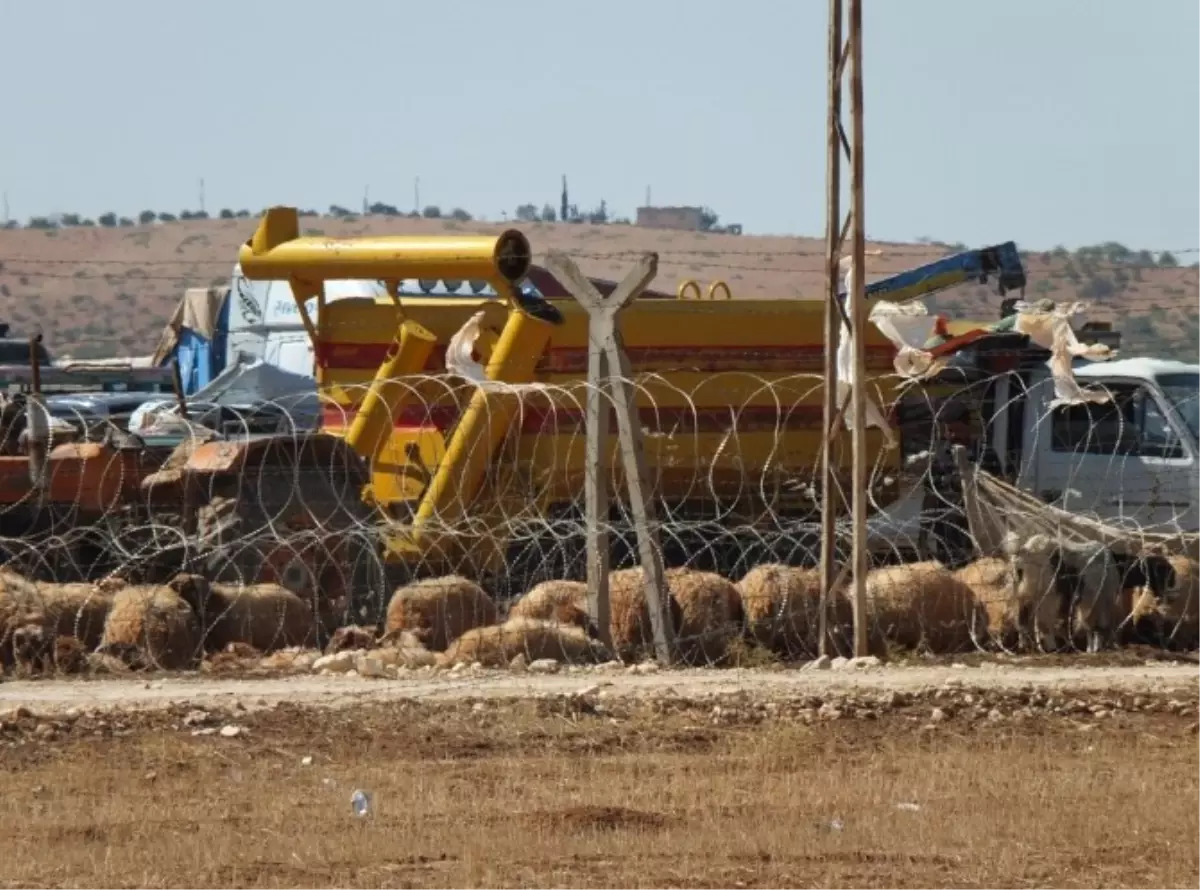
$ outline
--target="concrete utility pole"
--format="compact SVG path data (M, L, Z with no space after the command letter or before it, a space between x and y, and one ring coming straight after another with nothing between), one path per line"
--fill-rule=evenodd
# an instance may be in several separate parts
M847 0L849 11L848 38L843 41L843 0L830 0L828 42L826 293L825 436L822 463L822 599L819 619L821 652L827 651L828 599L853 570L854 655L866 655L865 575L868 569L867 527L866 522L869 457L866 445L866 380L865 357L866 313L864 294L865 270L865 239L863 161L862 16L860 0ZM837 400L837 353L843 321L852 333L856 385L851 395L852 439L851 509L853 524L852 561L838 569L835 522L842 502L833 451L847 405ZM851 225L851 291L839 300L839 260ZM848 62L851 70L851 100L852 138L848 139L841 120L842 83ZM840 208L841 164L843 151L850 162L851 211L843 221Z

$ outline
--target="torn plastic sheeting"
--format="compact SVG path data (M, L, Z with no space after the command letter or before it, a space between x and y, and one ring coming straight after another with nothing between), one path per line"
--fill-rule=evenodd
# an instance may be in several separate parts
M1045 299L1037 304L1018 302L1014 307L1017 313L1013 331L1027 335L1031 342L1051 352L1051 356L1047 364L1054 382L1055 396L1049 408L1087 403L1103 403L1110 400L1110 394L1103 390L1082 388L1073 374L1072 363L1073 358L1083 358L1090 361L1106 361L1114 355L1106 344L1081 344L1070 324L1071 317L1084 311L1084 303L1078 302L1059 306Z
M873 306L868 319L889 339L897 349L894 366L897 373L904 377L918 379L936 375L945 368L948 363L946 359L936 359L923 347L936 333L938 317L930 314L923 303L915 301L903 304L880 301Z
M849 410L849 396L857 382L853 358L854 352L854 342L850 328L843 319L836 364L837 372L837 396L840 404L846 405L847 409L843 413L843 418L846 429L854 430L853 412ZM866 423L868 427L874 426L882 430L885 438L885 448L892 449L898 446L899 442L886 418L877 404L868 395L865 400ZM854 292L852 257L844 255L839 261L839 266L843 269L845 293L848 300Z
M542 391L548 388L547 384L538 382L519 384L512 384L487 378L484 367L473 358L473 349L482 331L483 311L478 311L451 338L446 350L445 363L447 371L486 390L500 392Z

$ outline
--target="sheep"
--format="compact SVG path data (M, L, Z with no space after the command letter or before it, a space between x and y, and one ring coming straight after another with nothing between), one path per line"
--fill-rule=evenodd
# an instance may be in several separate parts
M0 663L11 666L16 660L12 648L12 634L18 628L37 622L45 627L47 646L55 636L76 636L85 648L93 649L100 643L106 618L113 602L114 589L124 585L119 579L109 579L96 585L82 583L60 584L30 581L12 572L0 572Z
M865 583L867 607L872 623L872 648L880 653L886 640L900 646L912 648L924 647L935 653L957 652L971 646L971 628L975 624L976 602L970 588L956 577L953 572L936 560L881 567L868 572Z
M356 625L348 625L337 629L332 635L325 649L323 654L334 654L341 651L374 649L377 644L374 632L366 628ZM408 631L400 633L408 636Z
M1035 642L1046 652L1056 651L1059 645L1059 634L1064 633L1069 609L1069 599L1058 576L1054 561L1055 543L1045 534L1036 534L1023 542L1012 535L1006 537L1005 548L1012 560L1016 579L1015 603L1019 638L1023 648L1031 648Z
M977 605L977 624L985 624L988 638L1002 648L1007 649L1017 645L1020 639L1022 615L1017 593L1018 585L1017 574L1011 558L983 557L958 569L953 573L956 579L970 589ZM981 630L978 626L973 629L976 645L980 643Z
M611 572L609 577L611 641L618 657L624 661L636 660L653 648L653 634L649 608L645 595L643 570L639 567ZM682 609L675 597L668 595L667 607L672 628L677 635L683 621Z
M760 645L787 656L811 655L819 648L818 634L821 579L820 570L769 563L753 567L737 584L747 633ZM832 591L829 601L828 637L832 642L839 634L839 628L850 625L852 620L849 601L838 591Z
M726 657L729 645L740 633L743 621L741 598L737 586L718 574L682 568L666 570L665 577L671 599L678 604L681 618L677 633L677 653L681 660L690 664L716 664Z
M60 674L72 674L83 673L88 667L88 651L84 644L74 635L57 636L54 641L53 658L55 669Z
M1110 645L1114 639L1119 623L1117 614L1121 597L1122 572L1114 556L1105 544L1098 542L1053 541L1048 536L1039 534L1031 537L1022 548L1023 553L1032 555L1041 565L1039 573L1043 578L1048 567L1056 593L1060 598L1061 616L1087 636L1087 652L1095 653Z
M54 636L47 628L44 621L39 618L12 630L12 644L14 660L17 670L24 674L45 673L53 671Z
M316 625L311 607L299 595L277 584L266 583L242 585L211 584L199 575L178 576L179 591L200 617L206 652L224 651L233 644L246 644L262 653L269 653L287 647L312 645L316 634Z
M1137 588L1129 620L1138 628L1145 628L1174 648L1192 649L1200 642L1200 569L1195 559L1177 554L1166 559L1171 569L1169 582L1161 592L1148 585Z
M520 653L530 662L542 659L550 659L570 663L601 663L611 660L612 655L602 643L588 637L585 631L575 626L528 618L517 617L500 625L472 628L454 641L447 650L438 656L438 663L443 666L477 662L490 667L504 667Z
M132 667L144 666L172 670L193 668L197 665L201 647L201 628L196 612L179 590L193 592L191 576L178 576L165 586L129 586L116 594L105 623L99 652L122 657Z
M564 580L548 580L536 585L513 604L508 613L508 618L528 618L581 627L594 637L598 637L598 631L590 616L588 608L588 586L583 582Z
M460 576L452 575L439 578L422 579L397 589L388 604L384 630L385 635L404 630L412 632L424 647L432 651L444 651L453 640L473 628L496 624L497 612L494 602L478 584Z

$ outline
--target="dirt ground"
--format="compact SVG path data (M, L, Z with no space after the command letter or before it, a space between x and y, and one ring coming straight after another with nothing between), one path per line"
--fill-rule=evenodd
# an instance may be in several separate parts
M423 676L393 681L324 677L230 679L181 677L0 683L0 886L365 886L648 886L697 887L817 886L1196 886L1200 879L1197 717L1200 689L1195 664L1150 663L1107 667L1044 665L896 667L858 671L686 671L654 673ZM368 814L356 817L350 800L357 789L369 794Z

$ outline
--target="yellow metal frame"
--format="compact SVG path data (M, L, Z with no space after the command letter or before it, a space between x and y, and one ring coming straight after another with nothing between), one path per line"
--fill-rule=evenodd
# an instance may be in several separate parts
M396 309L396 327L386 357L377 370L356 415L343 437L349 446L372 463L391 441L393 421L416 391L403 380L423 372L438 338L415 321L406 319L398 292L401 279L425 279L486 281L503 297L509 308L508 318L494 348L485 373L489 380L511 384L528 383L550 339L553 323L522 311L513 286L528 273L532 256L527 238L515 229L492 236L393 236L347 239L299 236L299 216L295 208L274 207L267 210L253 236L238 250L242 273L250 280L288 280L307 332L316 345L320 340L318 328L324 313L313 323L305 304L314 295L324 308L324 281L354 279L384 281ZM389 541L389 551L403 553L429 546L424 533L435 517L440 524L462 515L481 485L492 456L505 437L517 406L513 394L480 387L475 391L418 506L409 541Z

